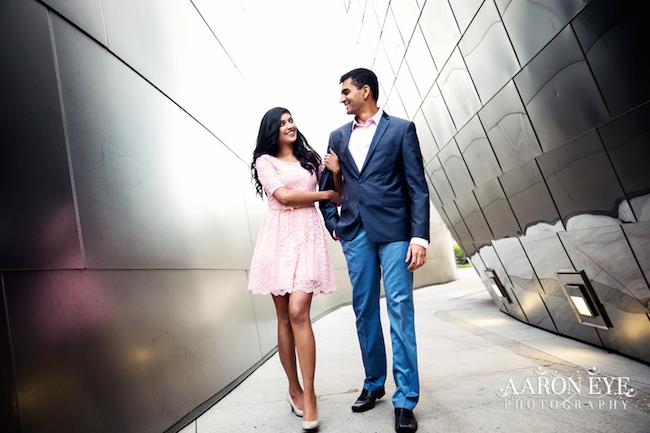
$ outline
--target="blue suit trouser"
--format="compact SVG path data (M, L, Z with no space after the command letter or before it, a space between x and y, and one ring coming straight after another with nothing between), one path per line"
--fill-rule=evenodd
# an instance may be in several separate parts
M416 406L419 396L419 385L416 342L414 323L413 290L413 275L409 270L405 260L409 242L405 241L378 243L371 241L362 227L355 238L349 241L341 241L353 289L353 307L356 317L356 326L365 372L364 390L374 391L384 386L387 370L385 347L380 319L380 277L383 272L384 288L390 324L390 330L393 354L393 373L396 389L392 399L394 407L412 409Z

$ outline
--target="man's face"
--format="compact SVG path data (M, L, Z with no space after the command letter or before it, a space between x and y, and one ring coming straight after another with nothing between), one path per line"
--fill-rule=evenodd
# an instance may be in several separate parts
M364 105L370 93L368 86L364 86L360 89L356 87L352 81L352 78L348 78L341 83L341 94L340 101L346 108L347 114L357 114Z

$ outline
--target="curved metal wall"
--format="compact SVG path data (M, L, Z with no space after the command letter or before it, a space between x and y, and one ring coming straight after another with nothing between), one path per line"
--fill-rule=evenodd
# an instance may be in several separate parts
M650 362L649 218L650 176L646 167L650 157L650 88L648 55L650 40L644 5L633 1L583 0L434 0L400 1L372 0L364 2L347 2L360 27L358 37L387 92L389 111L413 118L423 136L432 200L451 232L479 271L489 293L502 311L524 322ZM572 306L571 296L591 298L594 313L590 319Z
M258 362L276 346L274 309L269 298L249 295L246 290L248 264L265 205L253 193L247 164L256 132L245 120L233 128L233 116L259 111L233 58L211 28L223 12L233 20L245 19L232 2L220 2L218 8L200 1L131 1L7 0L0 3L0 78L3 144L0 150L0 278L3 290L0 328L0 370L3 414L8 413L12 432L159 432L182 426L179 422ZM415 278L418 286L455 278L449 240L441 220L433 218L430 262ZM315 299L312 314L317 315L350 300L349 281L340 247L330 243L340 293Z

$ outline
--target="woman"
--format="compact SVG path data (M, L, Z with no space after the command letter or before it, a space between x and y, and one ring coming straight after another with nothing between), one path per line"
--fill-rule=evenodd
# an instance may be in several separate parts
M289 383L288 400L293 412L303 417L302 425L304 430L315 430L319 426L314 386L315 358L315 343L310 320L310 307L313 294L326 294L335 292L335 282L321 219L313 203L325 200L340 205L341 199L340 194L333 190L317 191L318 179L324 167L318 154L310 147L305 138L298 130L289 111L277 106L266 113L261 122L251 169L257 192L262 197L264 192L268 198L268 211L261 226L251 264L249 278L249 290L256 294L272 294L278 321L278 341L279 355ZM304 390L298 381L295 354L297 349ZM338 170L338 159L328 155L328 166Z

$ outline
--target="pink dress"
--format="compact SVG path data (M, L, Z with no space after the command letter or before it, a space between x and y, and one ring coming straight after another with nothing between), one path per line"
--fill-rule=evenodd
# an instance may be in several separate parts
M287 162L268 155L262 155L256 161L258 177L268 198L268 210L260 228L250 268L248 289L254 294L264 294L283 295L297 290L317 294L326 294L336 292L334 274L325 237L324 226L319 212L315 206L294 209L283 205L274 198L273 193L282 186L294 190L317 191L317 176L304 169L299 162ZM323 169L321 165L319 172Z

